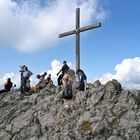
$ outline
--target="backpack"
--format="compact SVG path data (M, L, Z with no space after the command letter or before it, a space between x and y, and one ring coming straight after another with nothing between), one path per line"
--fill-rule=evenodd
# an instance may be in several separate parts
M64 89L63 94L64 99L69 99L67 100L72 99L72 85L70 84L68 85L66 85Z
M32 74L33 76L33 73L32 72L28 70L26 73L26 74L25 78L28 79L29 79Z

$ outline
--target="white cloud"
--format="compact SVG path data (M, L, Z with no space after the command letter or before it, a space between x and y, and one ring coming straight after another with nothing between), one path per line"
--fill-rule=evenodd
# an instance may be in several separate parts
M99 20L103 20L106 16L106 12L102 9L100 3L99 5L100 0L57 0L50 1L52 0L45 1L48 3L42 7L39 4L40 0L21 1L20 3L16 3L15 1L11 0L0 0L0 44L4 44L17 49L23 52L31 52L44 47L50 47L54 45L58 40L58 33L69 30L73 29L75 24L75 9L78 5L81 9L81 24L83 25L88 24L90 23L92 19Z
M131 89L134 88L140 89L140 59L139 57L135 57L135 58L124 59L121 63L116 65L114 71L115 69L115 74L108 73L104 74L101 78L98 79L103 83L106 83L108 80L117 79L124 87L131 88Z

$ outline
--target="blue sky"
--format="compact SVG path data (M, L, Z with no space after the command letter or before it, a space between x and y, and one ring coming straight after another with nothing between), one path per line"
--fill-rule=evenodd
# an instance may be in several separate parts
M19 83L19 65L26 64L34 74L32 77L33 81L36 74L46 71L52 74L53 79L56 80L56 74L62 64L63 60L66 60L73 69L75 65L75 35L59 39L58 37L58 33L68 31L75 28L75 9L77 6L81 8L81 26L89 25L101 21L103 26L100 28L81 33L80 51L81 53L81 67L87 75L88 81L92 82L96 79L100 79L103 83L114 78L120 81L124 86L140 88L140 59L139 55L140 51L140 42L139 38L140 34L140 27L139 29L140 21L140 8L139 10L140 0L131 1L123 0L66 0L55 0L51 1L45 0L32 0L28 1L16 0L0 0L0 47L1 51L0 56L0 62L1 66L0 73L0 85L4 82L7 77L11 77L15 83Z

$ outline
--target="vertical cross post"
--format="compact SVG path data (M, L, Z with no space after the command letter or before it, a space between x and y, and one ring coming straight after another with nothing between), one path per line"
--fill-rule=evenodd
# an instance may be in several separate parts
M80 34L78 30L80 27L80 8L76 8L76 70L79 69L80 69Z

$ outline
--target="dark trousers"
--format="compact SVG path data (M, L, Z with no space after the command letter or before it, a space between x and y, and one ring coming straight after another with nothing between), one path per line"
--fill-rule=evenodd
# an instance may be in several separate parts
M21 93L23 93L27 91L28 91L28 89L26 85L27 85L27 80L29 80L23 77L21 81L21 85L20 90L21 88Z
M58 86L62 85L62 81L63 75L62 73L61 75L59 75L57 82L58 80Z
M84 89L85 86L84 83L82 84L80 84L79 89L80 91L84 91L85 87Z

